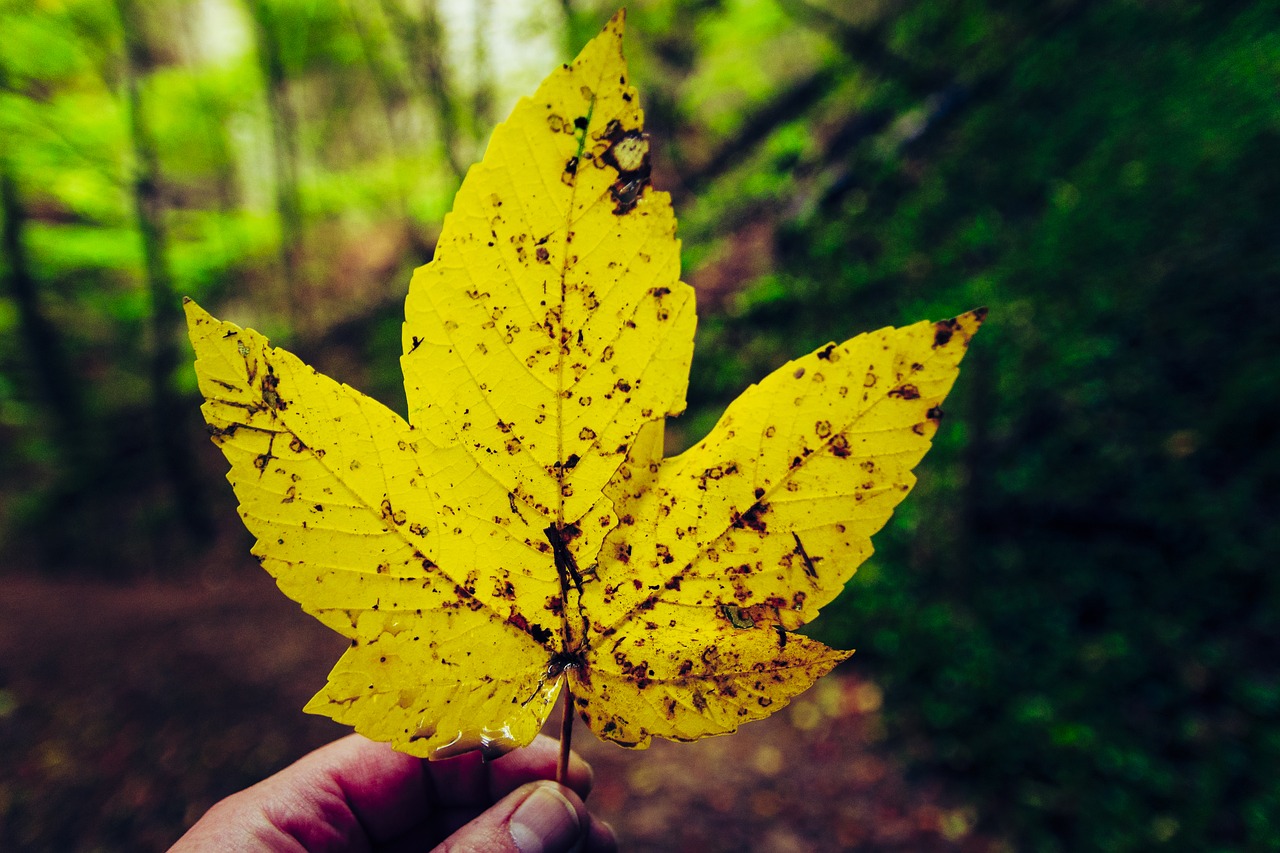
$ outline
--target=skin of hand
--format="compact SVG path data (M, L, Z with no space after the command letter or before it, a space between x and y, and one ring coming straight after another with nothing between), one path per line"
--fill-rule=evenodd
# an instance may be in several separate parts
M496 851L500 853L557 853L563 851L610 853L618 849L611 828L591 816L583 803L592 785L591 768L574 753L565 787L549 780L555 776L558 744L541 734L530 746L486 763L475 752L435 763L412 757L354 734L316 750L271 777L214 805L171 849L171 853L244 850L318 853L322 851Z

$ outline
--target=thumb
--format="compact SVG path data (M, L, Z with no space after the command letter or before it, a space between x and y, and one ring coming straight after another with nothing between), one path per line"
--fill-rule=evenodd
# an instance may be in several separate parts
M572 791L555 783L543 781L530 783L517 789L446 839L436 850L460 853L467 851L499 851L503 853L567 853L579 849L590 819L582 802Z

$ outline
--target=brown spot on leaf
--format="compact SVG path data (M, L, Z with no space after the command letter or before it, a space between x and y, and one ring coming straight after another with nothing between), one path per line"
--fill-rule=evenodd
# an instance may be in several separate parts
M953 336L955 331L959 328L959 324L957 320L953 319L941 321L935 324L935 336L933 346L934 349L947 345Z
M767 524L762 517L770 510L767 504L757 503L750 508L747 512L740 515L735 514L732 523L733 527L739 529L751 529L760 533L766 533Z
M263 375L261 385L261 393L263 402L272 410L283 410L287 409L287 404L278 394L279 378L274 373L273 365L267 364L267 373Z
M390 521L397 525L404 525L406 521L406 515L403 510L395 511L389 499L384 498L381 503L381 515L384 520Z
M645 189L650 186L649 142L647 135L638 130L624 131L619 121L613 118L609 123L600 138L609 143L608 148L600 155L600 160L616 169L619 175L609 189L615 204L613 212L617 215L626 215L635 208Z

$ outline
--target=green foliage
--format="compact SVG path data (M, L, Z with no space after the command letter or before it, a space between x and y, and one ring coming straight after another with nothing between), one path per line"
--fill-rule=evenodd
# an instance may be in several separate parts
M1280 702L1275 625L1280 618L1276 484L1280 477L1277 343L1279 256L1274 233L1280 178L1274 8L1175 9L1112 3L1057 22L1004 69L989 65L1010 30L1030 27L1001 15L924 5L894 30L900 52L978 63L965 98L946 121L905 145L890 129L849 154L850 180L812 214L785 225L783 271L762 279L737 302L737 315L703 330L721 345L724 363L704 366L702 393L717 396L753 350L744 341L771 338L775 351L754 350L759 371L781 350L911 316L946 316L980 302L991 306L990 337L977 344L939 443L918 492L860 585L853 583L825 637L861 644L861 662L885 679L894 732L924 763L951 770L1007 821L1020 845L1036 850L1269 849L1280 830L1277 736Z

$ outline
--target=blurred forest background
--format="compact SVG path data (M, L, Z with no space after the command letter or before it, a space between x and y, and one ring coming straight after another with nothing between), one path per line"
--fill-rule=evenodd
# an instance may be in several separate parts
M922 778L944 778L973 803L982 825L1024 850L1280 850L1280 182L1280 3L1221 0L633 0L626 45L656 151L655 185L672 192L701 319L687 415L672 424L680 442L696 440L741 389L796 353L870 329L990 306L916 490L878 540L878 553L814 628L821 639L860 650L849 666L882 686L885 743ZM462 176L512 102L596 33L614 7L584 0L512 4L479 0L0 0L0 595L12 609L19 578L91 576L121 585L209 572L209 554L231 555L226 572L257 571L200 421L180 297L268 334L322 369L404 411L398 368L400 309L412 267L425 262ZM0 784L0 817L10 841L32 844L33 796L18 776ZM0 662L0 728L23 715L18 660Z

